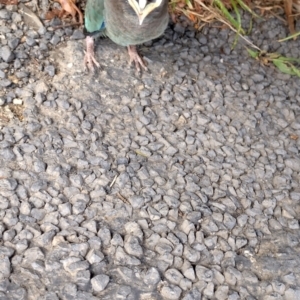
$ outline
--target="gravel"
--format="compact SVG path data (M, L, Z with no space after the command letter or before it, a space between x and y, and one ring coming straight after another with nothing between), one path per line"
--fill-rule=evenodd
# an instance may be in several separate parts
M163 37L140 47L151 71L138 76L127 66L127 52L106 39L97 40L96 54L103 68L93 75L85 73L82 66L83 57L82 30L69 27L52 29L62 24L58 18L34 26L18 7L1 5L0 10L1 43L0 48L0 184L0 298L7 299L220 299L300 299L299 245L300 193L299 187L300 169L299 150L300 134L299 79L279 72L271 66L263 66L248 57L241 40L232 51L235 34L228 30L205 27L198 33L184 20L168 29ZM284 37L285 27L276 19L254 21L251 39L261 48L288 56L298 54L299 41L291 41L283 47L275 41ZM48 1L42 1L42 7L48 8Z

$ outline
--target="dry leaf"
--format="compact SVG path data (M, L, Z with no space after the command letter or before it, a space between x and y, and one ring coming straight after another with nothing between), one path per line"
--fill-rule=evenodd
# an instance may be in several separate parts
M0 4L9 5L17 5L18 4L18 0L0 0Z
M58 9L54 9L52 10L47 12L45 16L46 21L47 20L51 20L56 17L57 17L61 18L62 16L63 11Z
M299 136L293 134L289 136L291 137L290 138L293 140L298 140Z
M62 7L62 9L68 13L68 14L72 15L72 17L75 21L76 12L79 16L79 21L82 25L83 23L83 15L72 0L57 0L55 1L59 2Z

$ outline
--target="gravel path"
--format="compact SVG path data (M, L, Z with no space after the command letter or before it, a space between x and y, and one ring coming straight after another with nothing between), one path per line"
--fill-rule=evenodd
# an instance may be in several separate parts
M52 20L47 28L39 28L38 23L30 24L21 7L0 6L0 194L0 299L32 300L85 299L134 299L234 300L241 299L300 300L300 235L299 231L300 203L300 105L299 79L282 74L272 67L266 67L248 57L242 41L231 51L235 34L227 30L206 27L199 33L181 25L171 26L163 38L141 47L151 71L138 77L133 69L128 68L126 51L107 40L98 40L96 54L103 68L95 75L83 73L83 47L82 32L67 27L53 30L53 26L60 26L60 20ZM299 41L293 41L283 45L275 41L287 34L285 25L274 19L255 22L251 38L261 48L291 56L299 56Z

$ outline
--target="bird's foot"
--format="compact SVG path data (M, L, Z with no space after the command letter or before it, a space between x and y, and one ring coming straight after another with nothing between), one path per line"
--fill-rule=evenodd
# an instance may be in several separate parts
M129 60L130 66L134 61L137 71L140 72L140 66L145 70L147 71L148 70L146 65L142 58L138 53L136 47L137 46L131 45L129 46L128 47L128 51L130 58L130 62Z
M94 47L94 41L93 37L87 36L86 39L86 48L84 60L84 65L87 70L93 72L95 71L95 65L98 69L100 66L100 65L95 58Z

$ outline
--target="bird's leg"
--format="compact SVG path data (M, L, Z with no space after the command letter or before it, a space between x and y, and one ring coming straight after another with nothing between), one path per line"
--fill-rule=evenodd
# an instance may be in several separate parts
M88 70L94 72L95 68L94 69L94 64L98 69L100 66L100 65L95 58L94 47L94 38L90 36L87 36L86 39L86 49L85 53L84 62L85 68L86 66Z
M134 62L137 70L140 71L140 66L144 67L143 68L143 69L147 70L147 67L141 56L138 53L135 45L132 45L128 46L128 51L130 58L130 65L133 61Z

